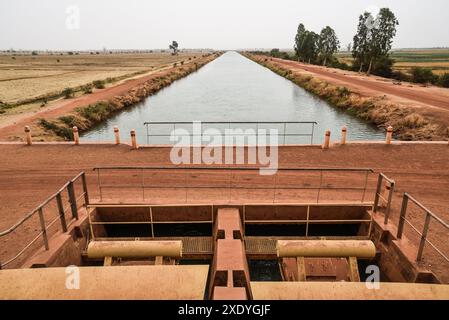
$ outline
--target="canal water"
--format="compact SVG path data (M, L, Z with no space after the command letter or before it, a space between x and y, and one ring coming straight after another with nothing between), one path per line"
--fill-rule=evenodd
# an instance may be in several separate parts
M340 135L341 127L345 125L349 128L348 140L382 140L385 133L372 126L332 106L284 78L250 60L236 52L228 52L187 77L177 81L142 102L119 113L82 135L81 139L87 141L112 141L114 125L120 128L122 141L129 141L129 131L135 129L139 144L147 142L146 128L143 123L149 121L173 122L190 121L230 122L259 121L263 122L314 121L318 123L314 129L314 143L321 143L324 138L324 131L330 129L334 138ZM310 143L310 137L289 137L288 144ZM291 133L308 133L310 128L297 129L293 128Z

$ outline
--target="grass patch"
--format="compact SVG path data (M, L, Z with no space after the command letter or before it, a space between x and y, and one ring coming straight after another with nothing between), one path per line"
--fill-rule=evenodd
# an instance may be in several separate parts
M40 119L38 123L45 129L49 131L52 131L57 135L67 140L72 140L73 138L73 134L72 129L67 127L63 125L61 125L54 121L49 121L45 119Z
M104 89L105 87L105 81L103 80L94 80L96 81L92 81L94 82L92 83L95 88L98 89Z

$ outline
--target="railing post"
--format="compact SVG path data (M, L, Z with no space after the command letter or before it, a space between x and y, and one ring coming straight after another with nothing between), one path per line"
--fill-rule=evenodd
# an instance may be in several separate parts
M389 221L389 217L390 215L392 198L394 193L395 186L395 182L393 181L390 182L390 188L388 196L387 204L385 212L385 217L384 224L387 225Z
M59 192L56 196L57 203L58 207L59 214L61 222L61 224L63 232L67 232L67 224L65 218L64 209L61 195Z
M347 135L347 128L345 125L342 129L341 144L342 145L346 145Z
M329 130L327 130L325 134L325 140L322 148L325 149L329 149L330 143L331 131Z
M43 238L44 242L45 249L48 251L49 250L49 246L47 234L46 228L45 221L43 213L43 209L41 206L38 210L38 213L40 221L42 233Z
M403 197L403 200L401 208L400 217L398 226L397 239L401 239L402 237L405 222L405 218L408 204L408 195L406 192Z
M417 256L417 261L421 261L427 237L427 235L431 219L431 215L428 213L430 212L426 212L426 217L424 225L420 243Z
M78 213L76 199L73 182L71 180L68 185L67 187L69 199L70 204L72 213L72 217L78 220Z
M32 145L31 131L29 126L25 126L25 129L24 129L26 136L26 144L28 145Z
M376 214L378 206L379 202L381 189L383 180L383 178L382 174L379 174L378 179L376 191L374 202L374 205L373 212L375 212Z
M82 180L83 190L85 203L86 207L89 203L89 198L87 184L86 176L84 172L83 172L81 176Z
M136 132L133 128L130 133L131 137L131 141L132 149L138 149L136 138Z
M75 145L79 145L79 134L78 129L75 125L72 130L73 130L74 143Z
M386 144L391 144L393 132L393 127L391 126L390 125L387 129L386 140Z
M120 144L120 138L119 129L116 125L114 128L115 144L118 145Z

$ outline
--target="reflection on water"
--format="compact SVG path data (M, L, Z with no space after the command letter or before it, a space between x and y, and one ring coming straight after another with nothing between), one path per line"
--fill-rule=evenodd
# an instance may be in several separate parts
M146 130L143 123L147 121L280 121L314 121L319 122L315 129L315 144L323 141L325 129L330 129L335 140L340 134L341 127L347 125L349 129L348 140L376 140L383 139L384 133L358 119L332 107L324 101L316 97L289 81L235 52L228 52L202 68L197 72L183 79L179 80L137 105L121 112L82 135L82 140L101 141L113 141L113 127L118 126L121 131L122 141L129 141L129 130L136 129L139 144L146 142Z

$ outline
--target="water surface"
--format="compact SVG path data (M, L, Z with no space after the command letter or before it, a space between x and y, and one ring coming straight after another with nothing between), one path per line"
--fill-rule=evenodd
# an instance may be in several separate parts
M123 141L129 141L129 133L132 128L136 130L139 144L147 142L146 129L143 123L147 121L222 121L226 122L247 121L316 121L314 143L321 143L326 129L330 129L335 139L340 136L341 127L345 125L349 127L348 140L383 140L384 134L375 127L331 106L326 102L309 93L295 84L235 52L228 52L189 76L177 81L136 105L120 112L82 135L82 140L97 141L113 141L113 126L119 126ZM287 143L310 143L310 138L289 137ZM310 127L286 129L287 133L305 133L310 131ZM243 126L243 130L253 126ZM166 133L166 128L160 128ZM151 143L156 143L152 137Z

